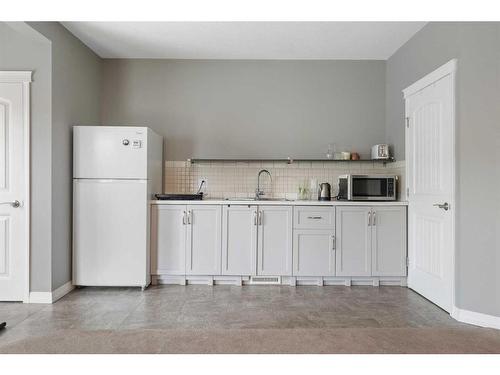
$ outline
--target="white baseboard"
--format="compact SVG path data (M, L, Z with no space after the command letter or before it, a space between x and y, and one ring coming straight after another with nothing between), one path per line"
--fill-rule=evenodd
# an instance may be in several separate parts
M74 289L74 287L71 280L55 290L51 292L30 292L29 303L43 303L50 304L55 302L70 292Z
M75 288L71 281L69 281L58 288L52 292L52 302L55 302L70 292Z
M466 310L455 307L453 307L452 311L451 316L458 321L465 323L483 327L491 328L500 329L500 317Z
M52 303L52 293L50 292L30 292L29 299L28 303L44 303L48 304Z

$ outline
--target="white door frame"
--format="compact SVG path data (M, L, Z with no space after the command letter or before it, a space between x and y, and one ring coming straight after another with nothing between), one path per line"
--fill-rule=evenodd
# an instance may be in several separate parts
M405 118L407 119L409 115L406 103L406 99L410 96L448 75L451 77L451 95L452 101L451 130L453 143L452 152L452 168L451 172L452 180L452 185L450 203L452 208L451 213L451 244L452 248L451 255L452 268L451 289L451 308L450 315L455 309L455 285L456 271L455 267L456 249L455 232L456 212L456 202L455 198L456 194L456 81L457 59L452 59L432 72L405 89L403 91L405 102ZM409 154L408 156L409 145L408 122L406 122L405 131L405 170L407 184L410 181L408 173L409 169ZM408 205L408 211L412 207Z
M30 140L30 84L32 81L32 71L0 71L0 83L23 83L23 107L22 111L23 115L24 146L25 146L24 154L25 182L25 198L22 206L26 209L25 222L25 243L24 247L26 263L25 268L26 271L25 278L24 294L23 303L29 303L30 287L30 147L31 149Z

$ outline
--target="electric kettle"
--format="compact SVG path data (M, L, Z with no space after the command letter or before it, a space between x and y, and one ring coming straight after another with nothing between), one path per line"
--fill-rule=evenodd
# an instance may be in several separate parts
M328 183L321 183L320 185L319 183L318 200L321 201L330 201L331 199L331 185Z

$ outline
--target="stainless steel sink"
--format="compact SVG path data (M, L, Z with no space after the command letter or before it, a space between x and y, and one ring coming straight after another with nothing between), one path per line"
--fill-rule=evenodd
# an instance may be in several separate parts
M291 201L291 200L284 198L262 198L262 197L258 199L254 198L225 198L225 200L230 201L250 201L254 202L265 201Z
M290 199L282 198L262 198L262 197L258 199L253 199L256 201L291 201Z

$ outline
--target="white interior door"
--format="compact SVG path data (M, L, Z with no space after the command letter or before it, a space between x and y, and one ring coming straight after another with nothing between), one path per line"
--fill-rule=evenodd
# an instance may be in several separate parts
M409 209L408 207L409 253L408 286L414 290L447 311L451 311L453 300L453 257L454 249L453 228L454 202L453 198L454 188L454 79L453 75L454 63L451 73L442 68L421 80L423 87L418 88L419 81L407 90L417 87L412 94L405 90L407 123L406 136L406 153Z
M21 82L1 82L5 72L0 72L0 301L20 301L27 300L28 264L27 188L28 184L26 176L27 160L27 116L28 103L27 86Z

